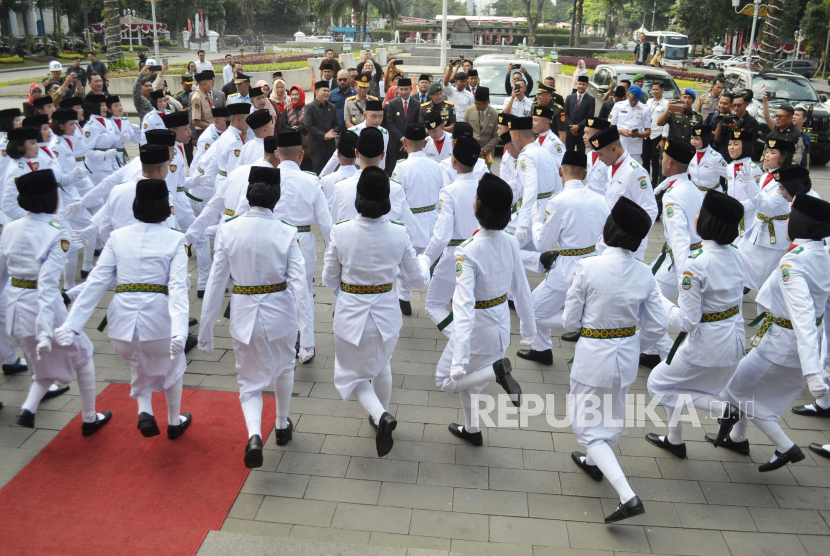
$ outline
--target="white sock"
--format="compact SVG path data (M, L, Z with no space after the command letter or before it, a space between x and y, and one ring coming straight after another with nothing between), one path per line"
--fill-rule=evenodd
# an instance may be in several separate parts
M358 402L371 416L376 424L377 424L385 411L372 386L368 381L361 381L356 386L353 392L354 397Z
M389 403L391 399L392 381L391 366L387 365L371 382L374 390L379 400L385 411L388 411Z
M82 407L82 417L83 421L89 423L94 422L96 418L95 403L95 372L92 360L90 362L76 370L76 374L79 387Z
M495 381L496 377L495 372L491 364L488 366L467 374L460 379L456 381L456 390L459 391L464 390L491 382Z
M183 379L179 379L179 381L165 391L166 398L168 409L168 425L173 426L177 426L181 424L180 414L181 406L182 389L183 385Z
M472 419L471 412L472 404L471 395L469 389L459 390L459 396L464 412L465 422L464 427L467 432L474 433L480 432L480 428L472 425Z
M288 418L293 389L295 373L294 368L280 374L276 381L275 390L276 398L277 428L284 429L288 427Z
M824 396L821 398L816 400L816 405L823 409L825 409L830 408L830 391L828 391L828 393Z
M678 419L680 418L679 414L683 411L683 406L672 408L667 406L665 409L667 414L669 431L667 438L670 443L676 445L683 443L683 420L678 420L674 427L670 424L675 414L678 414Z
M586 454L586 455L584 458L584 463L588 464L586 465L591 465L595 466L596 464L591 457L590 454Z
M245 402L242 402L241 405L248 432L248 438L258 435L262 436L261 426L263 403L261 391L249 397Z
M607 443L603 443L587 448L587 452L591 458L600 469L605 477L614 487L620 497L620 502L625 503L635 496L611 448Z
M39 404L48 390L53 381L48 379L44 379L42 380L32 380L30 388L27 398L20 408L36 414Z
M737 442L742 442L746 440L746 433L749 421L745 416L737 422L733 427L729 437L732 441Z
M138 413L146 413L150 415L154 415L153 411L152 402L152 392L145 392L139 395L138 395L136 399L138 403Z
M75 277L77 269L78 259L78 252L70 253L64 268L64 289L69 290L75 286Z
M767 421L759 419L753 419L753 423L773 442L779 452L784 453L795 445L791 438L790 440L776 421ZM770 461L774 461L775 457L774 458Z

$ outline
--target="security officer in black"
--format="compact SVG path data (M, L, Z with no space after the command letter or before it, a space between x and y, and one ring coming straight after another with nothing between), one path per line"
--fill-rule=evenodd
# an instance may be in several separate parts
M766 139L780 140L783 139L795 145L796 147L793 159L793 163L806 167L807 161L804 155L804 143L802 131L795 126L792 122L794 114L794 108L788 104L782 104L777 107L774 117L769 117L769 103L765 92L763 98L764 108L764 115L771 130L767 135ZM768 149L766 140L761 160L762 160Z
M691 107L696 97L695 92L689 88L685 88L681 95L681 101L669 101L669 108L659 117L656 125L662 126L668 124L668 138L681 138L685 141L689 142L692 132L694 126L703 123L703 119L700 113L693 111ZM679 102L683 103L681 112L677 112L679 106Z
M546 107L551 109L553 113L551 120L551 129L560 139L564 143L568 129L563 105L555 98L554 88L541 82L537 82L537 88L536 101L533 103L531 113L535 115L535 108L540 107ZM560 95L555 96L561 99Z
M456 116L453 103L443 99L443 90L440 83L435 82L430 85L428 90L428 94L431 100L422 104L420 109L419 118L420 122L424 124L424 118L426 114L434 111L440 111L444 125L445 131L451 133L456 122Z

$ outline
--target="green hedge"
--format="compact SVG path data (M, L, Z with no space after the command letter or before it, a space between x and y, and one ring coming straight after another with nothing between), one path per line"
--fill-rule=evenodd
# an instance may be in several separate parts
M23 58L17 56L13 56L11 57L6 57L0 58L0 64L10 64L21 63L24 61Z
M133 51L136 52L147 52L149 51L149 47L141 45L133 45ZM122 51L128 52L130 49L129 45L122 45Z
M176 47L178 46L176 41L173 41L165 39L160 39L159 41L159 45L165 47Z
M373 40L377 40L378 41L382 39L385 41L389 41L393 39L394 36L391 30L373 30L371 35Z

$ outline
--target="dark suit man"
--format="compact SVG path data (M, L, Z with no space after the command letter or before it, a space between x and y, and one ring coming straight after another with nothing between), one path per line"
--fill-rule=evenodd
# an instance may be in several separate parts
M468 107L464 115L464 122L468 123L473 129L473 136L481 148L481 154L489 169L492 162L494 150L499 141L498 128L498 111L490 105L489 87L478 86L474 96L474 106Z
M318 81L315 85L315 100L305 105L304 118L302 126L308 137L308 145L311 155L314 172L319 175L336 149L336 139L339 128L339 123L335 106L328 101L330 93L326 81Z
M420 103L411 95L412 89L412 83L410 78L401 77L398 82L398 92L400 96L389 101L386 108L386 126L389 133L388 158L386 165L387 174L391 176L398 160L407 158L407 154L402 145L402 141L407 125L419 121Z
M565 104L566 124L568 127L566 146L568 150L575 150L585 153L585 148L582 137L587 118L595 116L595 99L586 93L589 77L583 75L578 78L577 87L577 91L567 97Z

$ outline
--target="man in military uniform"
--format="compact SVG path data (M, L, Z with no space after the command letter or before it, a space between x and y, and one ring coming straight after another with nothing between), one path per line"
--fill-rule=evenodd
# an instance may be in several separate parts
M720 98L724 88L724 81L722 77L717 77L713 84L710 92L704 93L696 101L693 106L694 110L700 113L704 120L710 112L717 111Z
M555 88L545 83L537 82L537 88L536 101L532 106L532 114L536 114L536 107L547 107L551 109L552 113L550 128L560 139L564 143L566 140L567 127L564 109L564 105L554 97L555 93ZM560 99L561 95L556 95Z
M377 97L368 94L371 83L370 75L362 74L356 78L357 94L346 99L344 107L344 121L347 126L359 125L365 121L365 112L367 100L378 100Z
M802 132L793 124L794 108L789 104L781 104L777 109L774 117L770 116L769 103L769 99L766 92L762 95L763 107L763 114L770 131L765 139L784 139L795 145L795 153L793 157L793 164L800 165L804 154L804 144ZM767 142L760 160L764 160L767 150Z
M192 87L194 83L193 75L189 73L184 73L181 78L182 89L173 97L182 105L183 111L189 111L191 104ZM191 164L193 156L193 149L194 145L192 141L187 141L183 146L188 166ZM191 134L193 129L191 125Z
M433 83L429 86L428 93L431 100L422 104L421 105L419 118L421 123L424 123L424 118L426 114L435 111L439 111L444 122L444 129L448 132L452 133L456 120L455 108L452 102L444 100L442 86L438 83Z
M664 137L671 138L681 138L687 142L690 140L693 127L698 124L703 123L703 119L699 113L692 110L692 105L696 99L696 94L691 88L687 88L682 92L680 101L675 100L670 101L668 110L659 117L657 123L658 126L666 126L664 133Z
M244 103L251 104L249 92L251 75L248 75L238 71L235 75L234 83L238 91L228 96L228 104Z

